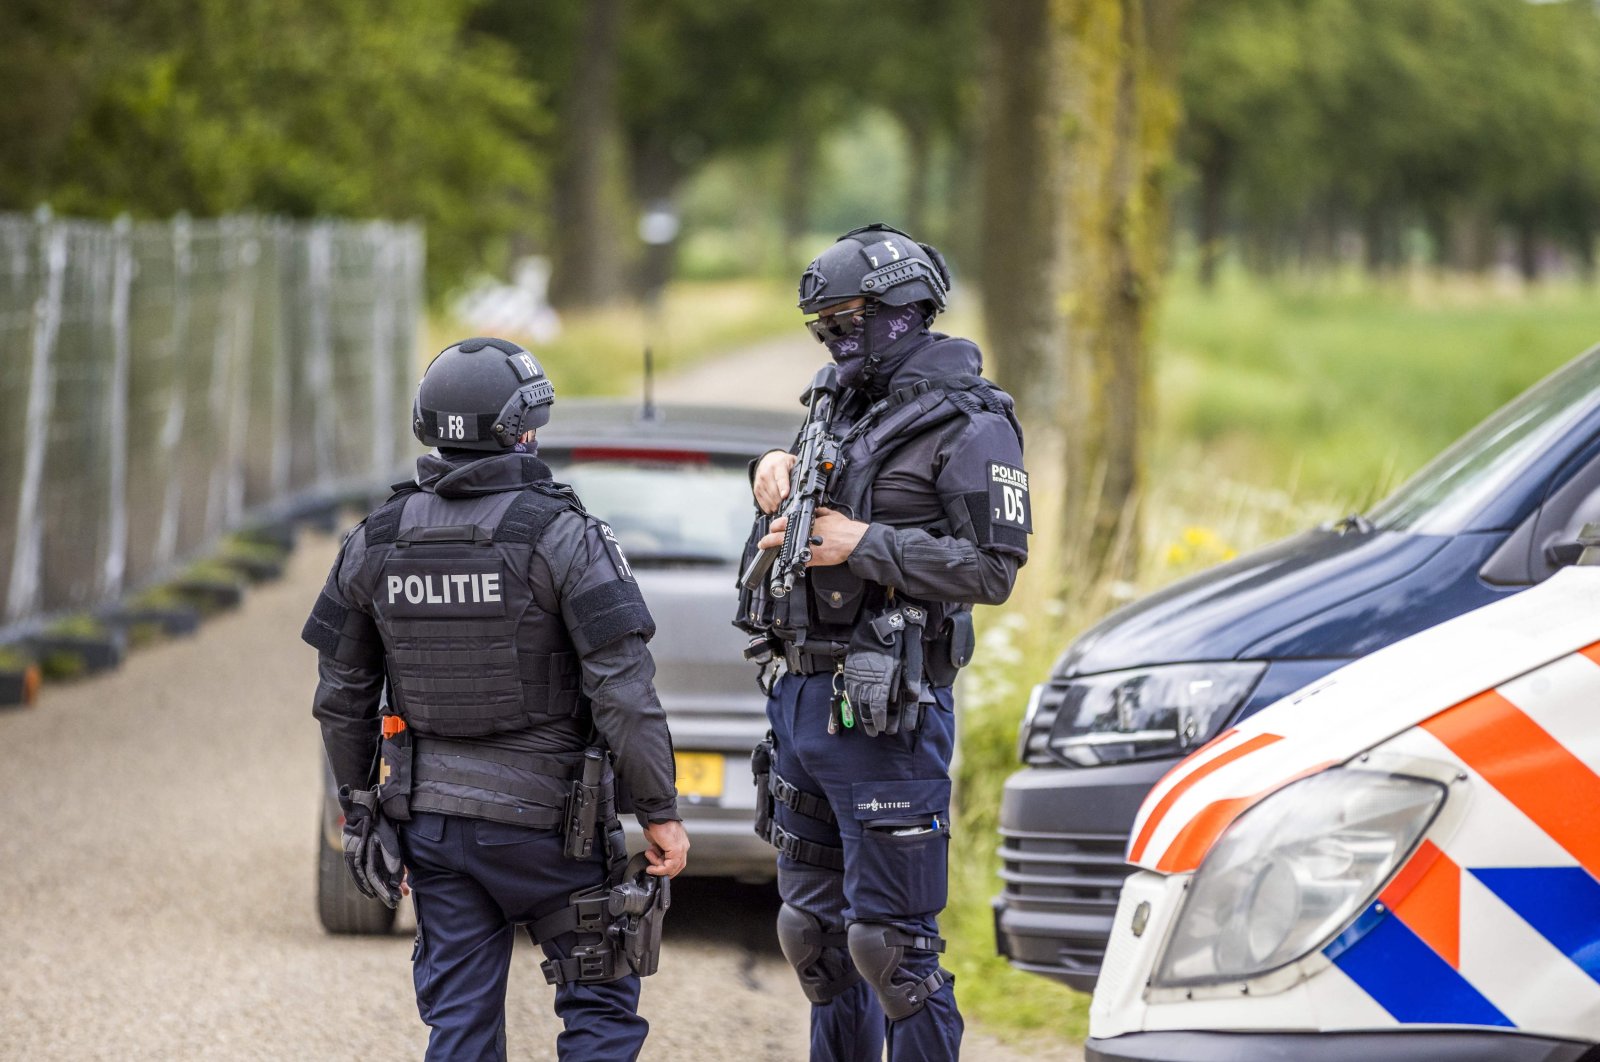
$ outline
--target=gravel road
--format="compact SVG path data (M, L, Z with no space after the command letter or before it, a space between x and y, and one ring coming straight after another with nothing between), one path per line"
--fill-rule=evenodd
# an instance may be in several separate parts
M135 653L117 673L48 689L34 708L0 712L0 746L10 750L0 789L0 1059L400 1059L421 1057L427 1034L416 1013L409 975L410 919L382 938L330 938L317 924L312 894L322 751L310 710L315 656L296 636L335 551L331 536L306 536L283 580L252 592L243 609L207 624L198 636ZM773 941L774 896L768 891L685 879L677 893L660 974L646 981L642 1009L653 1025L644 1058L699 1061L804 1059L808 1009ZM787 408L817 363L817 347L783 341L664 383L662 400L726 398L754 378L782 387ZM534 948L523 946L514 960L507 1034L514 1058L550 1059L556 1026ZM1000 1062L1032 1058L971 1030L964 1058Z

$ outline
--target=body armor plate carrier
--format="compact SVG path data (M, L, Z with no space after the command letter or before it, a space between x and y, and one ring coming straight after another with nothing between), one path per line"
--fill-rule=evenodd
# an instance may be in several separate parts
M569 491L544 486L490 497L476 523L451 526L417 525L401 530L404 508L420 491L402 489L365 522L366 560L363 570L386 651L393 710L416 736L410 809L481 818L534 827L561 827L571 785L581 772L581 751L568 755L539 754L525 747L527 732L556 723L584 730L579 659L561 614L541 608L526 577L533 549L546 525L563 511L583 511ZM609 805L598 816L603 822L612 816Z

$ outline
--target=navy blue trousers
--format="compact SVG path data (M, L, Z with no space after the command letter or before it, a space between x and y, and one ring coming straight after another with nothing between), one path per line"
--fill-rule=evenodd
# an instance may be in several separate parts
M516 924L534 921L566 905L571 893L604 882L605 870L598 847L595 860L580 862L564 858L560 832L420 812L400 831L419 924L412 966L420 1014L431 1030L427 1055L430 1062L473 1062L505 1059L505 998ZM631 1062L638 1056L649 1026L636 1012L640 989L639 977L631 976L606 984L565 984L556 988L555 1009L565 1027L557 1039L558 1058L574 1062ZM546 957L566 957L574 946L597 941L598 935L567 933L542 943Z
M784 902L811 913L829 934L843 931L850 922L887 923L918 934L937 936L937 916L946 904L950 765L955 739L954 707L949 687L934 690L938 705L927 709L918 733L868 737L859 727L826 733L832 695L832 675L786 675L776 684L767 709L774 736L774 769L786 782L826 798L838 821L832 825L802 815L781 804L774 809L779 826L814 842L843 847L845 868L841 873L779 856L778 884ZM900 1021L888 1021L871 987L860 981L829 1002L812 1006L811 1059L815 1062L880 1062L886 1045L890 1062L940 1062L957 1059L964 1026L951 984L933 994L920 1011ZM923 978L938 968L938 955L907 950L900 972L905 981ZM936 824L932 832L894 833ZM848 951L831 957L849 964Z

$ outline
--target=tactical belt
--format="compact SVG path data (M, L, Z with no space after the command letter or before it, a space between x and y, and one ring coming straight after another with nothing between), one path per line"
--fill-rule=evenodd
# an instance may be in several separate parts
M818 653L798 648L791 644L786 644L784 648L784 657L787 670L791 673L806 675L834 672L843 661L845 646L841 645L837 654L829 653Z
M563 828L569 784L581 775L581 761L575 756L563 756L495 747L470 741L417 734L415 740L411 809L479 818L538 829ZM610 819L615 813L611 807L599 808L601 819ZM492 764L509 769L500 773L490 770Z
M948 661L950 638L941 634L927 642L924 654L926 674L930 685L936 687L951 686L954 682L959 670ZM842 662L844 656L843 647L838 655L810 652L787 644L784 649L784 657L787 670L792 674L808 675L834 672Z
M504 749L465 740L424 735L416 734L416 754L421 755L452 757L492 762L562 781L569 781L577 777L581 770L581 754L577 753L567 756L512 749Z

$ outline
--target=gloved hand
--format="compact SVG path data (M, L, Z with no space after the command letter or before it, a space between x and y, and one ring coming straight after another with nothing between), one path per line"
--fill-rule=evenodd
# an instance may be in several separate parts
M372 790L355 791L344 785L339 791L338 798L345 817L345 823L342 836L345 860L358 889L363 895L382 902L391 909L397 907L401 894L400 887L403 875L398 832L392 823L379 811L376 792Z

